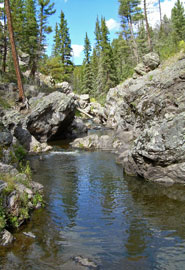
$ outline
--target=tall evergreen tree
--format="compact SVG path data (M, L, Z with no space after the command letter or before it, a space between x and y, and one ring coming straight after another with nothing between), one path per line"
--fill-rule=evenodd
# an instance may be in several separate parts
M87 33L86 34L84 44L84 55L85 57L83 63L83 70L82 85L82 89L84 93L90 93L92 92L93 82L92 84L93 80L92 77L93 77L91 65L90 60L91 47L89 39Z
M67 25L67 19L66 21L65 16L62 10L60 16L59 30L60 44L59 48L59 52L62 62L62 64L66 65L70 65L72 64L71 60L72 50L71 45L71 41L69 33L69 29Z
M91 62L92 78L92 85L93 93L96 93L97 91L97 83L98 67L98 59L99 59L98 57L96 48L93 48L93 52L91 58Z
M117 74L118 83L122 82L123 81L133 74L133 67L134 67L131 55L131 51L129 46L128 46L127 42L123 37L121 33L118 38L113 40L112 45L112 46L114 61L116 69L116 76Z
M185 40L185 13L184 8L182 2L179 1L181 0L177 0L174 7L173 8L171 13L171 17L173 28L173 36L175 41L177 42L181 40Z
M73 69L73 65L71 60L72 54L71 41L69 33L69 30L67 26L67 21L63 12L64 11L61 11L60 18L60 23L56 25L55 31L54 42L53 54L55 58L57 58L60 63L61 66L62 64L63 69L63 73L65 80L70 80L70 78L72 74Z
M12 0L10 1L11 9L12 19L13 23L14 31L15 40L17 48L23 49L22 48L24 45L24 37L23 39L24 31L24 27L25 19L24 21L25 16L24 9L24 0Z
M38 26L36 18L36 5L35 0L25 0L25 16L24 35L24 45L23 50L30 55L30 61L29 65L31 70L31 76L34 77L37 68L38 52Z
M98 16L97 16L95 28L95 33L94 31L95 37L95 46L97 54L100 54L100 49L101 35L101 29L99 20Z
M56 22L55 30L54 41L53 52L53 56L56 57L60 55L60 37L59 32L58 25Z
M39 47L40 51L43 51L45 46L44 42L45 40L45 34L52 32L52 28L47 24L48 17L55 13L56 11L54 8L54 3L50 3L50 0L38 0L39 12L39 16L38 14L39 20Z
M138 64L139 60L138 47L135 39L134 30L134 26L133 28L134 23L141 19L143 15L142 16L142 11L140 7L140 0L119 0L120 5L119 8L119 15L121 16L122 22L122 27L125 33L126 39L131 41L131 45L133 52L135 58Z
M101 51L99 60L98 65L98 72L96 86L97 84L97 90L98 94L107 93L110 88L115 86L117 82L115 64L114 66L114 61L112 49L110 45L108 36L109 32L107 27L106 25L105 18L101 18L101 34L100 43Z

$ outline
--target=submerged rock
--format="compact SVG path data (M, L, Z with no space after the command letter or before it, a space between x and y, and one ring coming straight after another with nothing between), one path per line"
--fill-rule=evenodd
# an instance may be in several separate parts
M98 265L94 262L89 259L90 258L85 258L81 256L76 256L72 259L77 263L78 263L83 266L86 267L90 268L91 269L97 269Z

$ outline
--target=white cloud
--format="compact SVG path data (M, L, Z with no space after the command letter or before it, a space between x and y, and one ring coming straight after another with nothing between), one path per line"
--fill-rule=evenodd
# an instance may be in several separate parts
M158 0L149 0L147 3L148 16L149 24L153 27L158 24L160 23L160 18L159 11ZM161 0L161 7L162 19L165 14L169 19L171 16L171 11L175 4L176 0L165 0L162 2Z
M83 45L73 44L72 46L73 52L73 56L74 58L78 58L81 57L81 54L84 48L84 46Z
M108 20L107 19L106 24L109 30L119 30L120 26L120 23L115 20L112 18Z

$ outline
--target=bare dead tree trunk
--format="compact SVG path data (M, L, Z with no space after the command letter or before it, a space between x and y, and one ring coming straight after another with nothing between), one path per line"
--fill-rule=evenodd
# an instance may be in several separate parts
M146 26L147 35L148 41L148 45L151 53L153 51L151 39L149 26L147 12L146 4L146 0L144 0L144 11Z
M9 35L10 39L12 54L13 59L14 63L14 65L16 73L18 86L19 92L19 101L25 102L25 98L23 86L22 82L20 69L18 60L16 48L15 44L13 28L12 23L11 13L9 0L5 0L5 10L7 18L8 28Z
M162 15L161 6L161 2L162 1L158 0L159 7L160 21L160 28L162 28Z
M131 39L133 44L132 49L133 47L133 52L137 62L138 65L139 61L138 47L134 36L133 25L131 18L129 20L129 26L131 35Z

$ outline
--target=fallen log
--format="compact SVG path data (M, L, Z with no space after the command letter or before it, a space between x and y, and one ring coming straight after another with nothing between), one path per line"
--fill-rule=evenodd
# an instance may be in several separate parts
M90 118L91 119L93 119L93 116L92 116L83 110L77 107L76 109L80 112L84 114Z

